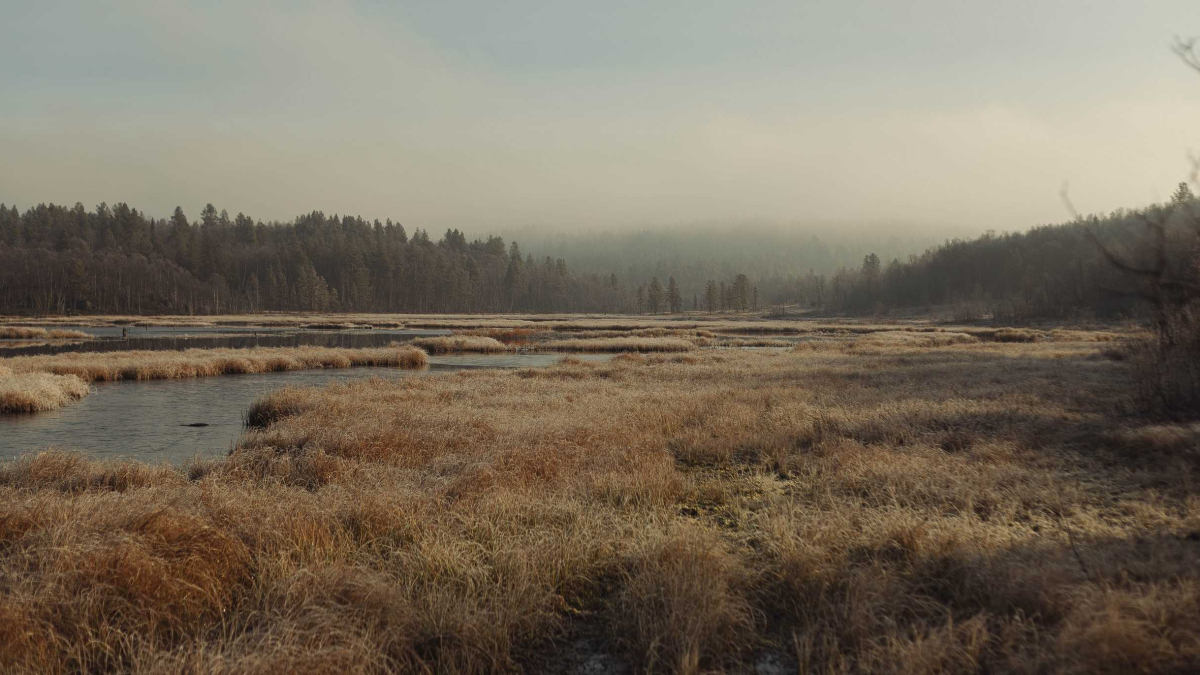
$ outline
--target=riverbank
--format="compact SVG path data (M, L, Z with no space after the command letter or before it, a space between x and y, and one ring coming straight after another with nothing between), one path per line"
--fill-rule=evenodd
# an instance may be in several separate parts
M65 353L46 356L20 356L0 359L0 413L39 412L59 409L90 393L89 383L128 380L174 379L312 369L369 366L384 366L400 368L423 368L429 363L427 353L415 347L401 345L387 348L357 349L322 348L312 347L231 349L196 349L180 351L142 351Z
M678 355L626 355L600 364L568 358L550 368L470 371L415 379L362 381L268 393L247 414L260 428L246 434L230 457L177 469L49 453L0 466L0 663L35 670L481 671L590 672L808 671L813 672L1183 672L1200 661L1200 621L1198 429L1131 418L1126 403L1128 367L1089 338L1021 343L887 333L805 343L792 350L702 350Z
M309 347L232 349L199 349L179 351L139 351L55 354L50 356L24 356L4 359L2 364L17 374L44 372L59 375L74 375L86 382L130 380L172 379L322 368L346 368L358 366L386 366L404 368L421 368L428 364L427 354L416 347L399 345L385 348L350 349Z

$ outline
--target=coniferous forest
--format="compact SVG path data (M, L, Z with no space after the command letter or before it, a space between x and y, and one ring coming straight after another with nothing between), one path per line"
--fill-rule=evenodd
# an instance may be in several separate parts
M1143 252L1147 223L1165 223L1169 232L1187 227L1195 217L1197 201L1183 184L1168 203L1006 234L987 233L973 240L951 240L904 259L867 254L860 265L827 271L797 268L758 277L724 266L725 278L709 278L723 265L681 259L670 250L660 251L655 273L572 267L569 246L562 257L523 255L519 243L493 236L471 240L454 228L435 240L423 229L408 231L398 223L313 212L286 223L266 223L206 206L194 222L178 207L169 219L156 219L124 203L94 208L42 205L22 211L0 204L0 312L12 314L81 313L158 314L210 314L266 311L468 313L493 312L658 313L740 311L791 306L828 313L878 314L948 307L957 319L995 318L1010 321L1129 315L1137 307L1127 277L1105 260L1103 249L1136 260ZM1189 264L1188 250L1180 250L1178 264Z
M562 259L537 261L522 255L518 244L493 237L468 242L462 233L451 229L436 243L420 228L409 234L401 224L311 213L286 224L263 224L241 214L233 217L208 205L195 223L178 207L169 220L156 220L125 204L101 205L91 212L78 203L72 208L44 204L20 214L15 207L0 209L0 313L160 313L205 314L265 311L494 312L629 311L614 277L572 275Z

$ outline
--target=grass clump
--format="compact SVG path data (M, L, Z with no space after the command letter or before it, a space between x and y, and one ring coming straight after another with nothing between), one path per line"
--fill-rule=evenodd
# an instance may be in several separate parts
M46 373L15 373L6 366L0 366L0 413L39 412L59 409L89 394L91 389L88 384L76 375L57 375Z
M510 351L512 348L494 337L474 335L453 335L451 336L423 337L415 339L408 343L434 354L451 353L496 353Z

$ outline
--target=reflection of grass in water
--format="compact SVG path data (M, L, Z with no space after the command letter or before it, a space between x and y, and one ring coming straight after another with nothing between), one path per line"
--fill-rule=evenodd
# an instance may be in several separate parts
M1118 417L1128 369L1081 341L999 343L951 336L884 334L805 344L791 351L703 351L674 355L627 355L599 364L568 358L550 368L470 371L418 379L374 380L277 391L256 401L250 414L262 428L247 433L231 456L180 470L49 453L0 466L0 668L40 671L133 669L371 671L569 670L600 659L663 672L750 671L765 653L792 670L880 672L1184 672L1199 659L1200 573L1194 565L1196 429Z

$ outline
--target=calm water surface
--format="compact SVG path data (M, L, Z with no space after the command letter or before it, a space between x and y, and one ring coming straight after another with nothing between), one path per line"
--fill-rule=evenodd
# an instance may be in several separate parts
M208 457L226 454L243 430L243 416L254 399L272 390L288 386L315 386L333 382L373 377L394 378L431 376L460 369L486 367L542 367L558 361L563 355L549 354L431 355L429 369L419 371L372 367L220 376L190 379L97 383L91 395L58 411L21 415L0 415L0 461L51 447L79 450L100 458L132 458L148 462L183 462L197 456ZM607 360L608 354L578 357L590 360ZM188 424L208 424L203 427L189 427Z

